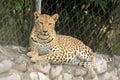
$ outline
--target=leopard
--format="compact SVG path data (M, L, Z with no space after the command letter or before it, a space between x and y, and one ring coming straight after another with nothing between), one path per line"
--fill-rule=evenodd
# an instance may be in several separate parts
M29 47L30 51L27 54L27 56L31 57L31 61L33 62L42 61L47 61L52 64L73 65L79 66L87 68L89 73L88 75L92 78L94 78L95 77L96 63L95 55L92 49L86 45L80 40L71 36L64 35L58 34L57 33L55 29L55 25L58 20L59 16L57 13L56 13L52 15L42 14L36 11L35 13L34 11L34 25L29 38Z

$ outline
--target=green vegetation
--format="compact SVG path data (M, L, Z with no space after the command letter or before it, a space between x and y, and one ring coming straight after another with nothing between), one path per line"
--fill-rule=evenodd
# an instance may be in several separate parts
M1 0L0 3L0 19L1 17L0 24L0 33L1 31L0 35L1 39L0 37L0 44L7 45L9 44L20 45L26 46L28 43L28 39L31 27L32 27L33 23L32 16L29 16L34 14L32 14L33 12L33 8L30 8L34 5L31 5L29 0L8 0L10 1L6 0Z
M111 46L115 54L120 54L120 29L120 10L119 4L120 6L120 1L118 0L72 0L74 1L69 0L65 1L67 0L42 0L42 13L52 14L57 13L60 15L60 18L56 26L56 29L58 33L70 35L76 37L80 39L86 44L91 47L94 51L99 51L97 52L105 53L109 52L107 48L106 50L105 42L108 42ZM15 45L19 45L27 47L28 46L28 42L29 34L34 24L33 19L33 13L35 10L35 0L1 0L0 3L0 19L1 17L0 24L0 44L6 45L11 44Z

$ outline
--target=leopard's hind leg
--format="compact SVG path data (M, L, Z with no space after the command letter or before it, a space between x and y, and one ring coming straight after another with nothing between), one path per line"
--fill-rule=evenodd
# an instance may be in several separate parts
M93 65L93 63L91 62L80 62L79 61L78 66L81 66L87 69L88 75L92 80L95 76L95 71Z

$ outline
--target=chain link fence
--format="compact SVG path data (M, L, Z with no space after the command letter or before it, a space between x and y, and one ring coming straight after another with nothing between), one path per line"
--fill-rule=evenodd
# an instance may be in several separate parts
M41 13L52 15L52 14L57 13L61 16L60 17L56 25L56 29L57 33L61 34L68 35L75 37L81 40L95 51L105 53L111 53L120 54L120 9L120 1L118 0L42 0ZM28 47L28 41L31 30L34 24L34 18L33 14L36 9L35 8L35 0L0 0L0 44L3 45L18 45L26 47Z

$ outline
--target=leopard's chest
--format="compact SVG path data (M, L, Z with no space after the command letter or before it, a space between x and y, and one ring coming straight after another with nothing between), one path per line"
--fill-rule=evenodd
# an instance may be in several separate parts
M47 44L37 44L37 48L39 55L44 55L45 54L52 53L53 52L51 48L52 48L51 45Z
M56 40L52 40L51 42L47 42L42 40L40 40L35 36L33 37L34 36L30 36L33 38L29 39L31 40L30 43L31 41L30 46L31 48L37 50L40 56L41 55L52 53L63 53L64 51L64 49L60 46Z
M61 51L57 45L53 44L37 44L35 45L37 50L40 56L41 55L52 53L60 52Z

